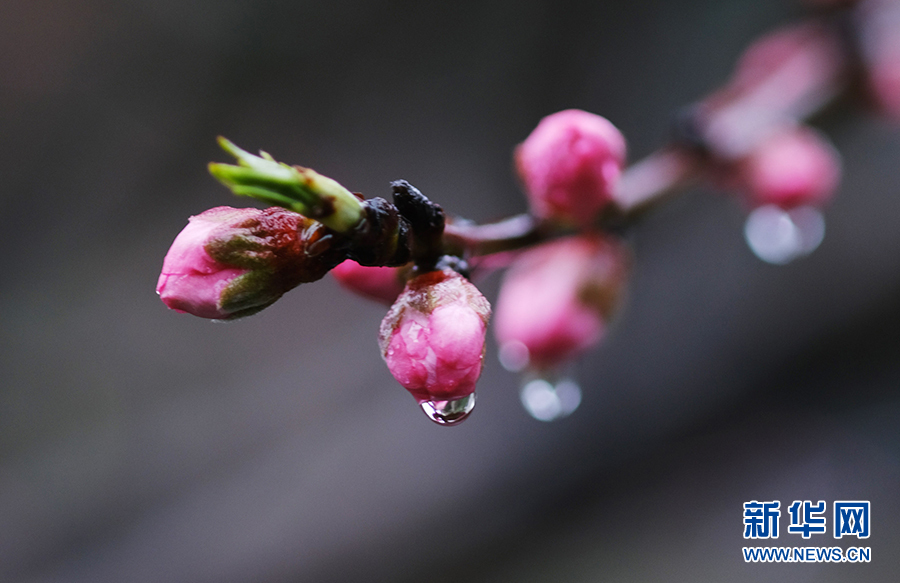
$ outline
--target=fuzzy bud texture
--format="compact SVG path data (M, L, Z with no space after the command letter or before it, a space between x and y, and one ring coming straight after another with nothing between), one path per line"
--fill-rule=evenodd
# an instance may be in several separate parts
M393 304L404 288L406 268L370 266L363 266L352 260L346 260L331 271L331 273L341 286L364 297L389 305Z
M268 209L217 207L190 218L189 223L176 238L165 258L156 291L170 309L212 319L232 319L256 313L276 301L282 294L301 283L319 279L337 262L326 244L313 245L323 234L323 228L318 224L296 213L275 207Z
M395 379L413 395L418 402L457 400L473 393L483 365L486 327L490 314L490 305L474 285L457 273L447 270L426 273L411 279L382 322L379 337L379 343L384 360Z
M615 310L625 280L627 268L626 254L619 244L596 236L580 236L556 240L528 250L518 257L505 276L498 299L494 330L502 350L512 342L526 347L529 366L538 369L551 368L575 357L598 342L603 335L607 320Z
M779 131L762 142L759 147L739 164L739 184L753 207L772 204L788 209L804 206L822 206L832 197L840 181L841 167L839 155L833 146L822 136L813 129L800 127Z
M539 218L555 220L586 227L594 220L597 214L611 199L612 189L620 176L626 153L626 143L620 131L605 118L580 110L566 110L545 117L525 141L516 150L517 168L527 194L532 213Z

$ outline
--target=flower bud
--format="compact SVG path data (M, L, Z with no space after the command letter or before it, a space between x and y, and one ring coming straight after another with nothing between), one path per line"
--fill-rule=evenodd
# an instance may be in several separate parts
M363 266L352 260L347 260L331 270L331 273L341 286L366 298L391 305L403 291L406 279L407 268L371 266Z
M720 160L733 161L745 157L774 131L791 119L805 116L804 112L832 93L834 87L847 65L845 51L831 28L815 20L781 28L763 36L751 44L740 57L730 81L721 89L705 99L695 110L697 117L692 128L700 136L700 143L707 152Z
M839 61L841 47L836 46L828 30L814 22L805 22L779 28L757 39L747 47L738 60L728 88L742 92L742 99L747 99L749 92L759 89L777 75L781 75L784 95L772 96L765 94L752 97L754 105L761 107L773 105L768 99L781 99L794 96L794 91L801 91L829 65L829 61ZM790 72L785 76L784 71Z
M482 369L484 355L486 326L490 315L490 305L476 287L456 272L445 270L425 273L410 280L382 322L380 327L379 342L383 357L394 378L414 396L419 403L454 401L472 394Z
M170 309L212 319L232 319L256 313L274 302L285 292L302 283L319 279L343 257L330 247L332 237L322 225L293 212L274 207L268 209L217 207L190 218L189 223L176 238L165 258L156 289L161 299Z
M527 194L532 213L539 218L586 226L593 222L597 214L611 199L612 188L620 176L626 153L625 140L617 128L604 118L581 110L566 110L545 117L530 135L516 150L516 165Z
M494 328L504 366L512 370L520 370L528 366L535 369L548 369L574 358L600 340L620 297L626 274L626 255L623 248L611 240L592 235L565 238L540 245L521 254L506 273L499 293Z
M822 206L831 198L839 183L841 171L839 154L829 142L816 131L805 127L791 127L776 132L768 137L751 153L737 164L737 187L743 190L751 206L756 207L771 204L787 209L803 206Z
M895 0L869 0L860 4L855 16L859 27L859 44L865 66L866 79L870 95L879 111L895 121L900 121L900 3Z

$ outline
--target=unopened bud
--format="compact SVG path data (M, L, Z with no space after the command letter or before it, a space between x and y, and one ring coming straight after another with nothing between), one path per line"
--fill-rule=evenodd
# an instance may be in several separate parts
M745 193L751 206L756 207L771 204L787 209L803 206L822 206L832 197L840 182L841 166L839 154L827 139L811 128L805 127L791 127L776 132L761 142L755 150L737 164L737 187Z
M331 236L323 226L298 214L276 207L268 209L217 207L190 218L189 223L176 238L165 258L157 287L161 300L171 309L210 319L233 319L255 313L272 304L287 291L301 283L318 280L344 256L329 246Z
M341 286L364 297L389 305L393 304L404 288L409 269L402 267L363 266L352 260L347 260L331 270L331 273Z
M870 93L879 111L895 121L900 121L900 3L895 0L868 0L861 3L855 14L858 27L859 43L866 70L867 82Z
M521 254L506 273L499 293L494 329L501 353L501 362L510 370L521 370L527 366L534 369L549 369L574 358L597 343L603 337L607 322L617 306L625 280L627 268L626 254L621 246L611 240L592 235L565 238L540 245Z
M793 98L792 91L799 91L808 86L808 80L818 75L817 69L821 69L831 59L840 59L840 47L835 45L827 30L813 21L779 28L753 41L742 53L736 65L729 89L742 93L741 98L746 99L749 93L760 88L764 84L772 80L773 75L783 75L784 90ZM767 96L763 95L752 98L764 100ZM768 102L757 104L764 107Z
M410 280L382 322L379 337L379 344L385 361L394 378L412 394L419 403L456 401L472 394L483 367L486 328L490 315L490 305L477 288L459 274L449 270L427 272Z
M566 110L545 117L516 151L516 164L527 194L532 213L537 217L582 226L592 223L601 209L611 200L612 189L620 176L626 153L626 142L619 130L605 118L580 110Z

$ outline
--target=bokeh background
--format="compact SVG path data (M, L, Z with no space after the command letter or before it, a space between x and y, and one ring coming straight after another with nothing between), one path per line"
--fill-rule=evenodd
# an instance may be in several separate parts
M369 196L386 196L391 179L406 178L450 211L483 221L525 210L510 164L512 150L544 115L572 106L603 114L624 130L634 160L665 143L672 112L721 84L743 47L760 34L803 13L791 0L463 1L441 3L363 0L0 0L0 516L0 581L49 582L564 581L895 581L900 564L900 351L900 130L869 114L831 120L827 128L845 157L845 181L828 215L826 241L811 257L782 268L754 258L742 240L743 211L729 198L702 189L688 192L651 213L629 234L636 255L628 305L604 346L577 365L585 400L573 416L549 425L530 418L518 402L518 379L500 368L491 342L475 413L459 428L431 424L383 366L374 339L384 308L349 296L329 279L297 289L262 314L233 324L216 324L166 310L153 292L164 253L189 216L222 204L243 206L205 172L208 160L228 161L215 144L216 134L318 170ZM872 500L871 564L763 565L742 562L742 502L800 500ZM803 546L782 521L780 545ZM833 546L830 529L805 545ZM482 284L492 298L499 282L495 276Z

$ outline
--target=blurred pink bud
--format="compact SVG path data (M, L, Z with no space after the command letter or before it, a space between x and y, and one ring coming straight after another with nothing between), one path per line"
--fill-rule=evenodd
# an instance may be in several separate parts
M808 22L777 29L757 39L743 52L737 64L731 81L732 89L739 88L746 92L770 80L775 75L781 74L779 81L787 95L772 96L773 100L793 97L793 91L800 91L809 86L809 80L820 76L821 70L833 66L832 62L840 60L841 48L834 43L827 30L816 23ZM769 99L767 94L756 98L763 100ZM786 75L782 74L783 70L790 73Z
M693 130L699 132L702 144L712 155L721 160L736 160L742 158L755 149L760 141L785 121L785 114L831 93L838 78L846 68L845 52L832 29L817 21L808 22L775 30L752 43L740 57L729 83L703 101L694 113Z
M325 253L317 255L306 251L322 234L319 224L293 212L276 207L268 209L217 207L190 218L189 223L175 239L165 258L156 291L169 309L211 319L233 319L257 312L274 302L284 293L301 283L321 278L336 261L327 252L327 246L319 245Z
M604 118L584 111L572 109L546 116L516 151L516 164L527 194L532 213L539 218L556 220L586 226L593 222L597 214L611 199L611 191L620 176L626 153L626 143L620 131Z
M430 401L455 401L473 393L483 365L486 327L490 314L490 305L474 285L457 273L448 270L425 273L410 280L382 322L379 337L379 344L385 361L394 378L412 394L419 403Z
M827 139L811 128L802 127L796 128L792 127L775 133L768 137L750 154L738 163L737 187L742 189L753 207L772 204L788 209L800 206L822 206L831 198L840 181L841 167L839 154Z
M547 369L572 359L599 341L604 333L607 320L615 310L626 278L627 256L621 245L610 240L594 235L564 238L534 247L519 256L505 275L498 298L494 329L501 353L501 361L507 368L518 370L528 366L538 369Z
M868 0L860 5L856 15L859 26L859 40L863 59L866 65L867 79L870 93L880 111L895 120L900 120L900 3L896 0Z
M331 273L341 286L364 297L389 305L393 304L404 288L407 269L400 267L363 266L352 260L348 259L333 269Z
M870 69L869 83L872 96L879 111L893 120L900 120L900 54L897 57L889 60L882 60Z

